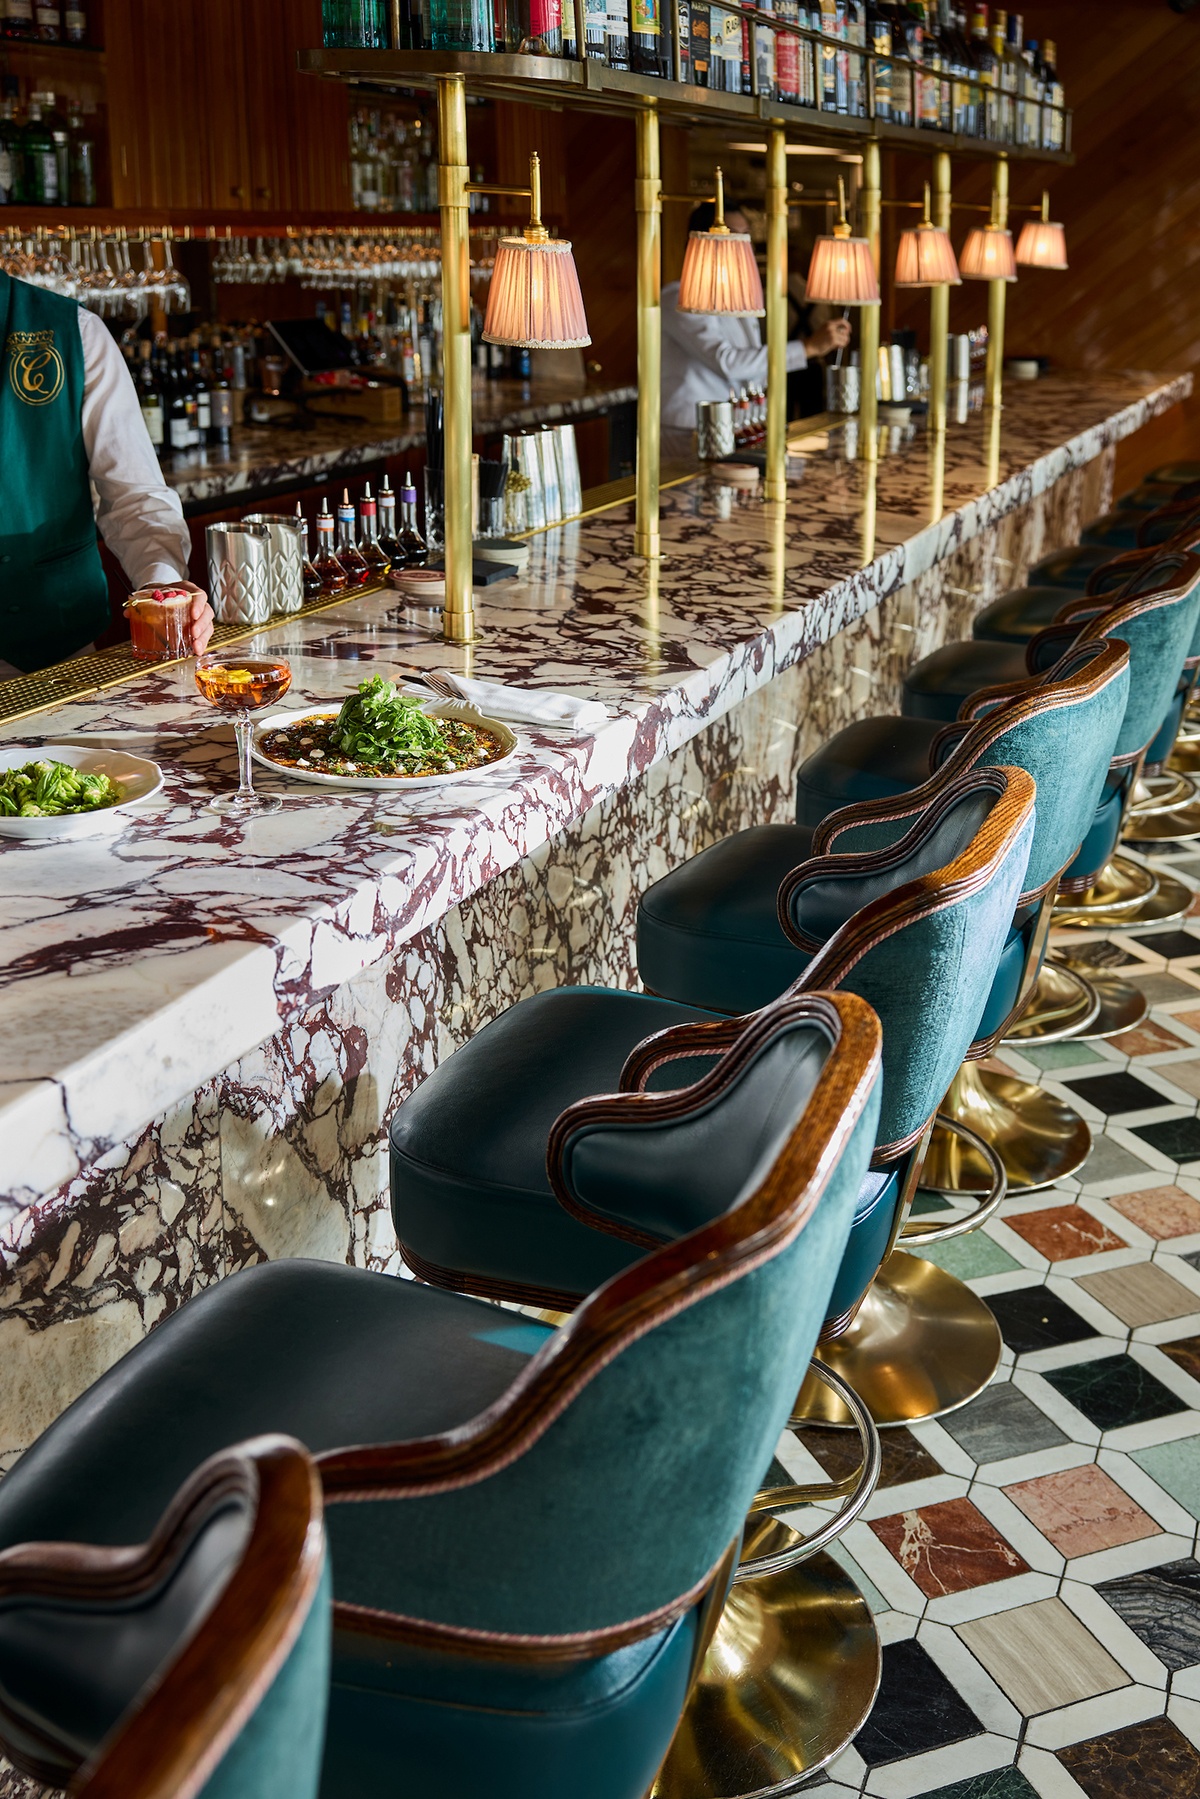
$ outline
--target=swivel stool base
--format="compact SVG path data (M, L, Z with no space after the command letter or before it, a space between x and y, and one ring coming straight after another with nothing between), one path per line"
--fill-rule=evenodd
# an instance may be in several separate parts
M881 1673L880 1644L867 1602L841 1566L827 1553L819 1552L790 1570L733 1585L670 1751L652 1790L652 1799L758 1799L793 1793L845 1748L862 1726L875 1700ZM771 1553L799 1540L784 1522L766 1517L752 1519L743 1549L747 1556Z
M1150 845L1160 842L1188 841L1200 837L1200 798L1193 797L1180 806L1151 811L1131 810L1126 820L1123 832L1124 840L1137 845Z
M1148 1012L1148 1000L1138 987L1081 959L1074 960L1068 947L1053 949L1040 971L1031 1002L1002 1041L1015 1048L1051 1043L1068 1039L1082 1041L1114 1036L1141 1023Z
M1004 1164L1010 1192L1038 1190L1075 1174L1090 1154L1093 1139L1085 1120L1073 1109L1041 1087L1009 1074L967 1063L956 1075L941 1109L989 1143ZM921 1176L921 1187L949 1194L987 1192L992 1184L992 1174L981 1154L962 1138L935 1123Z
M880 1428L936 1417L965 1405L988 1385L1001 1361L1002 1339L992 1311L963 1282L921 1257L894 1249L875 1279L852 1323L840 1337L819 1345L815 1358L843 1377L865 1403ZM810 1422L837 1427L850 1427L852 1419L829 1387L808 1374L798 1398L795 1412Z
M1119 930L1175 921L1185 916L1194 897L1193 891L1167 873L1159 874L1125 856L1115 855L1088 891L1078 895L1065 895L1054 909L1054 924L1071 929Z

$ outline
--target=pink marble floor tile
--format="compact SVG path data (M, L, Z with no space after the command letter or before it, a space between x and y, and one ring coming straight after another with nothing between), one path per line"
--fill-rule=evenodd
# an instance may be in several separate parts
M1056 1262L1127 1247L1126 1243L1080 1206L1072 1204L1004 1217L1004 1223L1027 1241L1033 1248L1052 1262Z
M1103 1470L1094 1463L1017 1483L1004 1489L1007 1495L1061 1554L1070 1559L1161 1533L1160 1526Z
M1112 1046L1124 1054L1135 1057L1185 1048L1185 1040L1169 1031L1159 1022L1147 1018L1142 1024L1109 1039Z
M927 1598L958 1592L1027 1572L1029 1566L969 1499L960 1498L875 1520L870 1527Z
M1200 1232L1200 1203L1177 1186L1168 1185L1111 1197L1107 1203L1152 1237L1161 1240Z

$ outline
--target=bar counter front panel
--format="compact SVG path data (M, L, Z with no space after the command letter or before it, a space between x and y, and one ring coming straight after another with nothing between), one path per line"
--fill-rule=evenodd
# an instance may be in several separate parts
M981 414L948 433L943 510L933 524L927 439L917 430L871 466L847 459L840 429L812 443L782 518L753 498L722 519L705 477L663 494L663 564L655 571L633 557L631 506L536 536L528 573L482 594L474 673L603 698L613 715L594 736L521 727L516 767L426 795L343 794L283 783L284 811L244 830L204 809L212 793L236 780L232 733L199 699L189 665L149 673L100 697L4 729L9 743L101 738L161 762L167 787L118 835L44 847L0 844L8 923L0 953L5 1008L0 1183L0 1450L5 1464L149 1327L202 1286L260 1258L305 1255L399 1269L387 1198L386 1126L400 1099L444 1056L522 995L566 982L635 986L634 924L638 895L671 866L748 823L793 819L795 769L832 732L864 713L898 710L903 671L940 642L969 634L973 614L1110 503L1114 444L1188 393L1190 377L1059 376L1009 394L998 451ZM398 663L467 668L466 655L413 627L401 607L377 596L279 626L264 640L293 661L291 706L331 700Z

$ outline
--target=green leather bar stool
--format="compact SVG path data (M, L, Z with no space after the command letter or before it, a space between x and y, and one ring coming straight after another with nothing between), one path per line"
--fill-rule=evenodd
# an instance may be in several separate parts
M1200 492L1200 484L1187 482L1171 488L1164 493L1162 502L1156 506L1153 489L1148 495L1135 492L1133 505L1121 502L1110 512L1091 522L1081 533L1081 543L1120 549L1131 548L1144 540L1139 536L1141 520L1161 510L1161 504L1186 504Z
M282 1436L265 1436L212 1456L189 1477L144 1542L131 1547L38 1539L0 1552L0 1748L23 1774L84 1799L315 1799L320 1773L330 1666L330 1594L319 1479L302 1445Z
M559 1136L559 1176L603 1240L631 1202L660 1214L673 1237L592 1292L558 1331L463 1295L345 1266L292 1260L256 1266L211 1287L166 1319L57 1420L0 1484L0 1547L46 1536L115 1544L149 1532L174 1487L228 1438L279 1428L305 1441L319 1465L336 1603L322 1799L374 1799L404 1790L451 1799L643 1799L667 1750L719 1616L748 1510L786 1423L841 1261L876 1129L881 1030L869 1007L852 995L804 996L749 1022L685 1092L612 1094L574 1112ZM879 1666L868 1615L866 1651L873 1674Z
M976 614L971 634L976 638L1001 642L1026 643L1036 632L1053 622L1066 598L1077 593L1116 593L1115 570L1122 579L1131 577L1151 560L1151 551L1168 547L1179 550L1196 549L1200 532L1200 503L1193 499L1181 504L1172 503L1146 517L1139 529L1137 548L1120 552L1083 545L1054 552L1030 569L1029 586L1008 592Z
M1107 996L1087 977L1045 956L1056 887L1091 829L1105 789L1129 699L1130 659L1126 645L1102 637L1072 645L1049 673L978 692L954 726L920 718L888 717L861 721L845 728L802 765L797 782L797 819L810 828L850 801L869 794L911 792L948 755L956 764L998 762L1020 765L1034 778L1040 798L1023 904L1010 932L1013 956L1022 959L1019 985L999 988L979 1036L982 1041L952 1080L940 1113L965 1125L1003 1159L1010 1188L1029 1191L1074 1174L1091 1152L1091 1134L1077 1111L1040 1086L977 1065L999 1041L1018 1037L1032 1010L1044 1040L1091 1030ZM991 1172L969 1139L937 1126L926 1159L922 1184L946 1192L987 1190Z
M1026 646L970 640L947 645L916 664L905 679L902 709L906 716L949 721L982 688L1012 682L1052 664L1072 642L1109 635L1127 642L1131 652L1130 694L1109 787L1078 858L1061 882L1057 923L1103 929L1165 921L1183 915L1193 896L1182 884L1116 852L1131 798L1148 751L1177 703L1180 680L1191 651L1200 609L1200 556L1171 548L1161 551L1120 589L1118 597L1092 601L1066 598L1064 618L1036 635Z

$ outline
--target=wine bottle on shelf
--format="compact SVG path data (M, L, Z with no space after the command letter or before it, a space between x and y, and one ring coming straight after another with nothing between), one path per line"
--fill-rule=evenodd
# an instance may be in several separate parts
M607 0L606 11L606 40L608 65L617 69L629 69L630 0Z
M562 57L564 50L564 34L563 30L564 10L570 12L573 19L573 0L518 0L512 25L508 29L515 41L512 47L520 53Z
M603 62L607 60L607 9L606 0L586 0L585 9L585 48L587 56Z
M146 338L139 346L140 360L136 383L138 390L141 415L156 455L162 456L165 443L165 426L162 394L158 386L152 364L153 344Z
M322 22L325 47L379 49L388 47L387 8L384 0L322 0Z
M691 15L690 0L665 0L668 5L675 5L678 20L679 56L679 79L688 84L692 84L691 27ZM668 39L666 50L668 60L666 72L672 78L674 72L670 62L670 44Z
M800 40L790 32L781 30L776 33L775 50L775 77L777 98L785 103L800 104ZM774 9L779 19L799 23L799 0L776 0Z
M894 45L893 23L890 9L874 0L868 0L866 11L867 38L870 49L874 52L873 66L874 116L882 121L891 121L895 118L893 98L895 75L892 60Z
M34 20L33 34L35 41L46 43L58 43L62 41L63 33L62 9L57 0L34 0L33 16Z
M371 571L357 544L355 508L348 495L348 489L344 489L342 501L337 509L337 530L336 553L339 562L345 571L350 585L357 586L366 583L370 578Z
M1064 91L1057 74L1057 48L1054 40L1046 39L1043 48L1043 70L1046 106L1043 116L1044 124L1042 144L1044 148L1061 151L1065 148Z
M664 34L660 31L661 15L661 0L630 0L629 67L635 72L656 76L663 74L662 52Z
M78 0L78 4L65 6L63 10L63 23L65 42L74 45L85 45L88 40L88 17L85 4Z
M23 132L16 118L18 84L16 76L0 77L0 206L15 204L24 199L24 165Z
M34 36L33 0L0 0L0 36L6 39L32 41Z
M691 69L690 78L693 84L700 87L709 87L711 79L711 8L708 0L688 0Z
M333 595L341 592L348 586L350 578L334 550L335 519L328 509L328 499L324 498L316 520L317 542L317 553L313 561L313 567L320 580L320 592L325 595Z
M999 64L995 51L989 24L987 5L975 5L972 17L972 47L979 92L976 123L978 135L994 141L1000 139L1000 101Z
M848 111L848 59L846 53L835 42L823 41L821 47L822 71L821 109L843 114ZM846 0L820 0L820 29L825 40L846 40Z
M368 481L359 503L359 533L358 546L360 555L368 567L370 579L378 581L383 579L390 567L390 559L378 541L378 525L376 501Z

